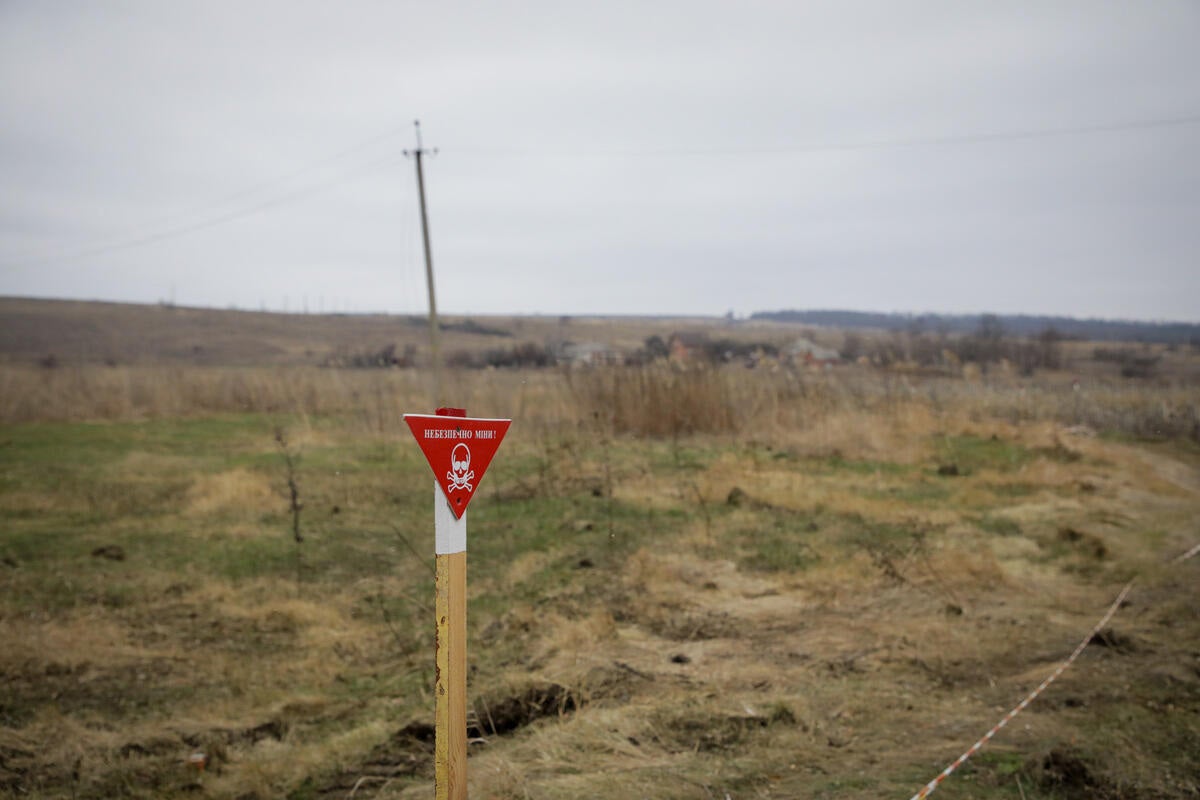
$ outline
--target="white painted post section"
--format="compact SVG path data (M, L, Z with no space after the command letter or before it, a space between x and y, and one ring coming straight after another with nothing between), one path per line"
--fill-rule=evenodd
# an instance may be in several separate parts
M463 513L461 519L456 518L439 483L435 481L434 486L435 548L435 555L444 555L466 551L466 540L467 512Z

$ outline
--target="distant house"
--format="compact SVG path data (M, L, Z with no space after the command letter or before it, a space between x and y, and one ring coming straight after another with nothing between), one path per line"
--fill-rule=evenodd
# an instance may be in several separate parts
M607 344L596 342L584 342L580 343L566 342L560 347L558 359L560 364L576 366L593 365L617 365L623 363L624 359L621 353Z
M837 350L821 346L806 338L800 338L787 345L782 351L782 355L788 363L812 366L831 366L841 362L841 357Z
M709 343L708 337L704 333L692 332L678 332L671 335L667 343L670 359L681 362L702 358Z

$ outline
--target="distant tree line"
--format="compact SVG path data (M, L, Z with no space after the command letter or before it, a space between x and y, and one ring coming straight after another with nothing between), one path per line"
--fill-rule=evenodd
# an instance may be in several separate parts
M1062 344L1069 338L1052 325L1030 335L1017 335L1007 329L1001 316L986 314L978 317L976 326L964 336L944 328L926 328L926 317L913 317L905 328L868 336L852 329L844 333L838 354L843 362L864 360L881 368L904 364L939 370L955 370L962 364L973 363L984 367L1005 361L1027 376L1037 370L1066 368ZM698 335L668 339L652 334L636 351L624 353L619 363L635 366L653 363L674 356L673 345L681 345L689 362L716 365L737 362L753 366L762 358L779 358L782 354L778 344L766 341L742 341ZM447 366L468 369L493 368L549 368L569 360L567 341L556 344L521 343L482 350L456 349L446 355ZM394 344L356 350L340 348L325 360L325 366L359 368L399 368L417 366L417 346L409 344L400 352ZM1150 378L1161 357L1145 345L1099 346L1093 350L1094 360L1116 364L1125 378ZM58 365L52 355L42 362L49 369Z
M1066 339L1094 341L1120 341L1200 345L1200 324L1173 322L1143 322L1032 315L962 315L881 313L835 310L782 310L753 313L750 319L808 324L847 329L867 329L904 332L916 326L926 330L944 331L949 334L970 335L978 330L984 317L993 317L1010 336L1033 337L1050 328Z
M381 346L358 349L340 347L324 359L323 366L327 367L368 368L405 368L415 366L417 349L413 344L406 345L403 351L398 351L395 343Z
M559 361L552 348L530 342L526 342L505 348L492 348L484 351L454 350L447 355L446 362L448 366L460 368L539 368L553 366Z
M965 335L953 335L945 329L929 331L917 317L904 329L886 336L866 337L852 331L844 336L841 354L845 360L857 360L864 357L877 366L888 366L903 362L925 367L943 367L964 363L984 365L1006 361L1012 364L1023 374L1029 374L1038 369L1058 369L1063 367L1062 342L1067 338L1051 325L1032 336L1016 337L1007 331L1000 317L993 315L982 315L973 330Z
M689 361L716 364L727 363L765 356L776 357L779 353L778 345L769 342L741 341L725 338L710 339L705 338L696 338L689 348ZM653 362L671 357L670 342L657 335L652 335L644 340L642 346L626 358L625 363L636 366Z
M507 347L475 351L460 349L449 351L445 360L448 366L461 368L546 367L556 365L557 358L553 350L545 346L526 342ZM394 343L377 347L369 347L357 350L345 348L338 349L325 358L323 366L363 369L406 368L418 365L418 351L415 345L409 344L400 352Z
M1118 365L1122 376L1129 378L1146 378L1152 376L1155 368L1162 357L1158 354L1127 347L1114 348L1110 347L1098 347L1093 350L1093 357L1098 361L1114 363Z
M438 327L440 331L457 332L485 336L489 336L505 338L512 338L514 334L506 329L479 324L469 317L459 321L439 320ZM409 326L422 327L428 326L428 318L420 316L411 316L407 318Z

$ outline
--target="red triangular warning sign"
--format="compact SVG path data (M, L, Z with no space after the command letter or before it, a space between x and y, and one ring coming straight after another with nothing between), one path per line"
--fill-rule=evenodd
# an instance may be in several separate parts
M512 420L408 414L404 418L422 450L456 518L461 518L467 508L510 425Z

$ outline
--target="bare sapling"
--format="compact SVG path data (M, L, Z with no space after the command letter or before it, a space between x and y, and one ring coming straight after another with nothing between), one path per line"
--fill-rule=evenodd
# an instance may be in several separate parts
M300 499L300 491L297 478L299 456L291 447L287 437L286 432L282 426L277 426L275 430L275 440L284 459L285 474L292 525L292 531L293 539L296 544L296 576L297 584L301 582L302 562L301 544L304 540L301 528L301 512L304 506Z

